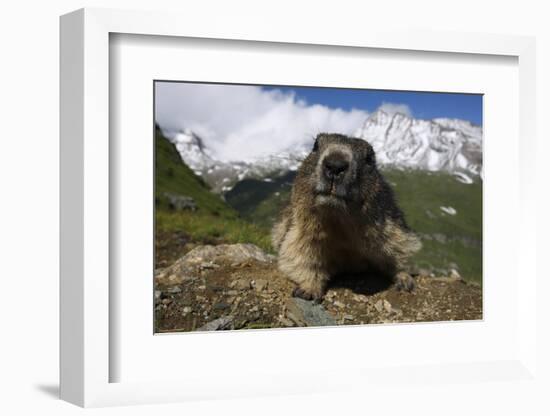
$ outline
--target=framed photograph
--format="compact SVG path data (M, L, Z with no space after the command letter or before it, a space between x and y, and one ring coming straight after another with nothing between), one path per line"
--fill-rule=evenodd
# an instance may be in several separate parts
M406 397L407 386L455 383L498 396L498 382L516 386L536 383L536 311L535 228L533 187L529 180L534 168L534 39L503 35L402 33L373 30L327 34L320 26L307 32L252 26L245 36L233 34L229 25L207 28L193 22L181 27L181 15L86 9L61 17L61 397L82 407L270 395L370 390L384 395L390 383Z

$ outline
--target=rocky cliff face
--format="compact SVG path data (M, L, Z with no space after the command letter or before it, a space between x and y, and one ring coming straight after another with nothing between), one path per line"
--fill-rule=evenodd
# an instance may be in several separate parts
M356 132L356 136L362 138L372 144L376 152L378 162L382 164L433 171L441 171L458 172L463 174L480 175L482 168L482 128L463 120L449 119L420 120L408 117L399 113L391 115L381 111L377 111L368 118L362 128Z

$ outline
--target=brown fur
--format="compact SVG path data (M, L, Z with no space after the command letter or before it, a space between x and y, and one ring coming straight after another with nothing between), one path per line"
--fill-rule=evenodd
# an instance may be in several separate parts
M392 277L401 288L412 290L412 278L402 270L408 257L421 248L420 240L409 230L402 213L397 206L391 190L376 168L373 149L367 142L338 135L320 134L317 139L316 147L301 165L293 185L290 204L282 212L280 221L274 226L272 234L273 245L279 251L278 268L297 285L294 295L308 299L322 299L329 279L343 273L358 273L373 269ZM350 162L349 169L336 185L332 182L329 189L320 172L324 158L336 151ZM338 194L342 197L331 197Z

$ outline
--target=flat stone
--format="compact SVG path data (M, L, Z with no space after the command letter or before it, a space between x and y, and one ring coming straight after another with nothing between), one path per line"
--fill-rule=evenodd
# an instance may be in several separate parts
M220 330L229 329L235 317L231 316L223 316L204 325L197 329L195 330L198 331L213 331Z
M232 288L238 290L247 290L251 288L250 281L249 281L246 279L239 279L232 282L231 285Z
M317 304L313 302L304 300L300 298L289 298L285 304L287 317L299 326L317 326L336 325L336 322L333 316L329 314L321 304Z

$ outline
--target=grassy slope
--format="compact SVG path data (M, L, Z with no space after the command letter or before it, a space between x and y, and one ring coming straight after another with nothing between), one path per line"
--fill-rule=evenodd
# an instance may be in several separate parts
M399 203L403 210L411 227L419 233L430 236L437 234L444 236L444 243L433 240L423 240L423 248L413 260L419 267L440 268L448 268L450 263L456 263L459 267L461 274L470 280L481 282L482 266L481 248L482 212L482 184L478 178L472 185L461 184L451 175L444 173L435 173L420 171L405 171L386 169L383 174L393 186ZM288 201L290 189L286 180L279 185L260 181L249 180L245 183L238 184L227 196L228 203L241 212L245 218L261 227L269 228L280 210ZM445 214L441 211L440 206L451 206L457 210L457 215L453 216Z
M459 182L451 175L444 173L437 173L417 171L409 171L389 170L384 172L387 179L393 186L399 203L406 215L409 225L417 232L430 235L439 234L445 235L446 243L423 239L423 249L417 254L415 261L420 266L430 266L444 268L452 262L456 263L459 267L461 274L470 280L481 282L482 278L482 183L478 177L473 184L464 184ZM449 215L442 212L440 206L451 206L457 211L457 215Z
M157 128L155 138L155 170L156 228L160 231L168 232L175 231L182 231L189 235L196 242L252 242L265 249L270 249L269 236L264 230L241 219L238 212L229 206L217 195L212 193L202 179L183 163L174 145L165 138ZM174 211L169 208L166 197L164 196L165 192L193 197L198 207L196 212L186 211Z
M278 214L288 202L291 188L295 173L291 172L279 178L273 179L272 183L253 179L245 179L237 183L232 190L227 193L225 197L229 205L236 209L245 219L261 227L267 228L271 228L276 219Z

